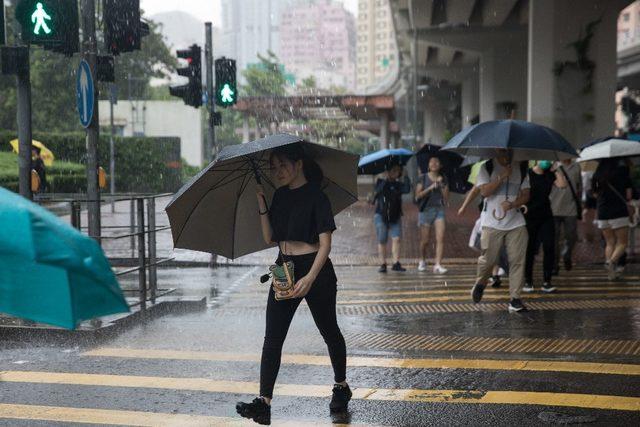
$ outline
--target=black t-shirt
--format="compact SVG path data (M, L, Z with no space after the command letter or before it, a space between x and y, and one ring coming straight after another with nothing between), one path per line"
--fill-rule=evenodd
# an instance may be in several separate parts
M597 194L597 219L604 220L620 218L629 216L626 201L626 190L633 187L630 176L629 169L625 166L620 165L612 169L612 170L604 186L598 172L594 174L592 182L593 191Z
M547 219L552 217L553 215L549 196L556 178L555 173L548 170L544 171L542 174L538 174L532 170L529 170L530 194L530 198L527 204L527 210L526 219Z
M272 238L273 242L290 241L299 241L314 244L319 242L319 235L326 232L333 232L336 228L330 202L327 196L317 184L308 183L300 187L292 190L287 185L277 189L272 199L269 217L273 233Z

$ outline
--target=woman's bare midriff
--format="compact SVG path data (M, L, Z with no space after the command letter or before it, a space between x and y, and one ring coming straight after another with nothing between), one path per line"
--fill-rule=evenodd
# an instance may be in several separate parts
M319 243L314 244L310 244L306 242L296 241L284 241L280 243L280 249L284 255L296 256L297 255L303 255L313 253L319 251Z

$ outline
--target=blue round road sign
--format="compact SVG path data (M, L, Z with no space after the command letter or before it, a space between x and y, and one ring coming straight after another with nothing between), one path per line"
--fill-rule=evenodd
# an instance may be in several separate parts
M77 104L81 125L86 128L90 125L93 117L94 99L94 84L89 65L84 59L80 63L77 74L76 84L77 96Z

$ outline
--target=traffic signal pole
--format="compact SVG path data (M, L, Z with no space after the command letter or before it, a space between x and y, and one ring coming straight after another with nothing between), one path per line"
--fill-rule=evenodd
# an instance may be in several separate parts
M29 47L19 47L23 52L21 63L18 67L19 69L16 75L17 85L17 114L19 149L19 190L21 195L30 200L33 198L31 187L31 179L32 161L31 157L32 135L31 102L30 66L29 61Z
M205 36L206 76L206 85L207 89L208 131L206 149L206 156L205 161L207 164L211 162L216 153L215 132L214 118L215 110L215 101L213 77L213 51L212 28L212 22L206 22L205 25L206 32Z
M98 163L97 152L99 133L98 94L94 92L93 101L93 117L91 123L86 129L87 163L86 170L87 182L88 216L88 235L99 241L101 232L98 175ZM82 28L83 40L82 51L84 60L88 63L92 76L96 76L97 48L95 17L95 0L82 0ZM93 89L97 93L97 84Z

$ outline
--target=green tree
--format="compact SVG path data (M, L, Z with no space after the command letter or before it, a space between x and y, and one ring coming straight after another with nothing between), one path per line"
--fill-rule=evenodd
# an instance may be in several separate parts
M286 81L284 72L284 68L279 62L279 60L273 52L269 51L266 57L258 54L259 63L248 67L247 69L243 71L243 75L246 81L246 85L242 86L242 91L241 96L284 96L286 92Z

